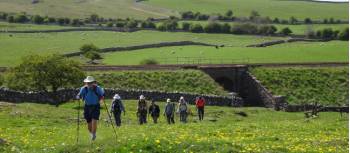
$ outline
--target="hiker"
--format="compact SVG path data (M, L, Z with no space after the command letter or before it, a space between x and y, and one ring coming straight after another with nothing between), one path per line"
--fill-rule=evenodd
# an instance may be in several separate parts
M187 121L187 103L184 98L184 97L181 96L179 100L178 107L177 111L180 113L180 122L186 123Z
M169 99L167 99L167 103L165 107L165 109L163 115L166 116L168 124L173 124L175 123L174 119L175 109L175 104L171 103L171 100Z
M91 135L91 140L95 140L96 139L97 121L99 120L100 112L100 102L102 105L104 97L104 92L103 88L100 87L92 76L87 76L84 80L85 86L81 87L80 91L77 96L77 99L81 99L83 100L85 104L84 109L84 117L86 120L88 124L88 129Z
M156 124L159 117L160 111L159 106L155 104L155 102L153 99L149 108L149 116L150 114L152 118L155 124Z
M123 112L125 117L125 109L123 104L121 100L121 97L117 94L115 94L113 98L112 104L111 107L111 113L113 113L115 120L116 126L119 127L121 126L121 112Z
M204 113L205 99L201 96L197 98L196 99L196 103L195 101L196 107L198 112L199 120L202 121L204 117Z
M147 123L147 103L144 96L142 94L139 98L137 109L137 116L139 120L139 124L141 125Z

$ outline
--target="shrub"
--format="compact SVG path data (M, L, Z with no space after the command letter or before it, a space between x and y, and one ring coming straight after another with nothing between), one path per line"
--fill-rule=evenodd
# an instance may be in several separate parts
M194 33L202 33L204 31L202 25L200 24L192 24L190 27L190 31Z
M108 27L113 27L114 23L112 22L107 22L106 25Z
M177 29L178 25L177 21L173 20L169 20L165 22L164 23L164 24L166 28L166 30L170 31L175 30Z
M80 26L84 24L80 19L73 19L71 23L72 26Z
M32 17L32 22L36 24L40 24L44 23L44 18L39 15L36 15Z
M221 27L221 32L224 33L230 33L231 27L228 23L224 23Z
M321 29L319 33L320 33L319 37L326 40L330 40L335 38L335 31L332 30L332 28L326 28L322 30Z
M154 23L150 21L144 21L141 23L141 27L144 28L156 28L156 27L155 23Z
M93 44L85 44L80 47L80 51L84 53L91 51L95 51L99 52L101 50Z
M305 18L304 23L307 24L312 24L313 23L311 19L309 18Z
M297 24L298 20L294 17L292 17L294 16L290 17L289 22L291 24Z
M341 40L348 41L349 39L349 28L344 29L338 36L338 39Z
M287 36L291 34L293 32L287 27L283 28L280 32L280 34L285 35Z
M225 14L225 16L230 17L234 16L233 15L233 11L232 10L228 10Z
M277 28L275 26L271 25L261 25L263 26L259 26L258 29L257 34L267 35L271 35L276 33L275 32L277 31ZM249 34L253 34L255 33L251 33Z
M15 16L7 16L7 20L10 24L11 23L15 22L14 17Z
M14 18L14 22L20 23L24 23L28 21L29 20L25 13L19 13L21 14L17 14Z
M161 24L157 26L157 30L164 31L166 31L166 27L164 23Z
M192 11L188 11L184 12L179 13L181 14L181 18L184 19L193 19L194 17L194 15Z
M273 18L275 19L271 22L276 23L280 23L280 20L277 18Z
M136 28L138 26L138 22L134 20L130 20L126 23L125 27L128 28Z
M116 23L116 27L123 28L121 27L125 27L126 23L123 21L117 21Z
M232 25L231 31L232 33L237 34L257 34L258 30L258 29L257 25L249 23L245 23L241 24L237 24L233 26Z
M84 56L89 59L90 59L91 62L93 62L93 61L98 59L102 59L102 56L96 51L90 50L92 51L88 51L84 53Z
M183 22L182 25L182 30L186 30L186 31L190 30L190 28L191 24L187 22Z
M65 23L65 19L63 18L59 18L58 17L57 22L59 25L64 25Z
M154 59L153 59L145 59L141 61L140 60L140 65L156 65L160 63L156 60Z
M216 22L213 22L208 24L204 27L204 31L207 33L220 33L221 31L221 24L220 24Z

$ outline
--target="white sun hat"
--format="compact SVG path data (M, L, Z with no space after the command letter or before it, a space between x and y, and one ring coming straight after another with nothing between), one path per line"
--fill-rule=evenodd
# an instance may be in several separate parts
M183 100L185 98L182 96L181 95L180 100Z
M139 99L141 100L145 99L145 96L144 95L140 95Z
M84 83L90 83L95 81L95 79L91 76L87 76L85 80L84 78Z
M168 97L167 102L168 103L172 102L171 101Z
M120 100L122 98L118 95L120 94L115 94L113 98L114 99Z

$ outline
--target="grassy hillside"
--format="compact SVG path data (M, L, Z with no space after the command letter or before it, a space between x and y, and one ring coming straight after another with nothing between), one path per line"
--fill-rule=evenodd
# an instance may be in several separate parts
M344 62L348 61L348 42L336 41L330 41L332 42L320 43L313 43L301 42L289 43L278 45L262 48L238 47L226 47L218 49L214 47L191 46L181 47L169 47L150 49L146 49L129 52L108 53L104 55L103 63L115 65L129 65L131 64L136 65L145 59L153 59L157 60L162 64L192 64L193 60L197 63L233 63L231 62L238 63L246 62L253 63L275 63L298 62L333 62L340 61ZM177 57L191 57L189 58L180 58L178 63L177 61ZM198 58L207 59L199 61Z
M110 47L127 46L173 41L191 41L208 43L213 44L223 44L233 46L240 46L242 47L251 44L259 43L271 40L277 40L285 38L271 37L241 36L222 34L200 34L179 32L179 33L148 31L140 31L131 33L111 32L103 32L75 32L53 33L18 34L0 33L0 47L0 66L10 66L19 63L21 57L34 53L42 54L59 52L60 53L66 53L72 51L78 51L82 45L92 43L101 48Z
M6 144L0 143L0 151L9 152L129 152L251 152L339 152L348 152L348 117L341 118L338 113L320 113L320 117L312 120L304 120L304 113L295 113L277 112L263 108L250 108L206 107L206 114L203 122L198 122L196 116L189 116L189 123L180 125L178 116L175 117L176 121L176 125L167 125L164 116L160 117L159 124L155 125L151 123L142 126L137 125L135 113L136 109L136 105L135 101L124 101L126 108L126 115L122 117L122 126L116 130L118 135L116 141L111 126L108 126L104 121L107 117L106 110L102 108L97 135L97 139L94 143L90 143L89 136L86 127L85 121L81 121L80 134L80 143L76 146L76 109L77 103L68 103L57 107L48 105L23 103L15 106L10 106L0 105L0 118L2 122L0 125L0 138L6 141ZM234 114L241 111L247 112L248 117L244 117ZM162 112L164 109L164 103L159 103ZM190 106L193 112L195 107ZM107 100L108 105L111 100ZM82 109L80 113L82 119Z
M334 18L348 20L348 3L325 3L313 2L310 0L244 0L182 0L149 0L142 2L149 5L162 7L178 11L189 11L189 10L202 12L203 13L224 13L229 9L233 10L235 16L249 16L252 10L256 10L263 16L268 16L272 18L277 17L281 18L288 19L293 16L302 20L308 17L315 19L321 19L333 17Z
M141 4L137 4L134 0L62 0L58 1L54 0L40 0L39 3L31 4L32 0L15 0L17 1L9 0L2 0L0 3L0 11L5 12L26 12L30 14L35 14L52 16L59 17L84 18L89 16L94 13L96 13L106 18L131 18L164 17L173 13L168 10L156 7L149 6L145 6Z
M287 101L292 104L300 104L318 102L321 104L328 105L348 104L349 91L348 86L349 82L348 75L349 75L348 66L343 68L257 68L252 70L253 75L257 77L262 83L265 86L276 95L284 95L287 97Z
M209 76L204 73L200 71L190 70L179 70L175 71L136 71L114 72L92 72L88 74L94 76L103 87L108 88L132 89L155 90L159 91L182 92L194 93L205 94L222 95L226 95L227 92L219 85Z

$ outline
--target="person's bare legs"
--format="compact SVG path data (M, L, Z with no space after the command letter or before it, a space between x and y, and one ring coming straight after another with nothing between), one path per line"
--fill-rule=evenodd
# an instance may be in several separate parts
M88 125L88 129L91 134L92 132L92 122L89 122Z
M92 120L91 125L92 123L91 128L91 133L96 134L97 126L97 120L93 119Z

